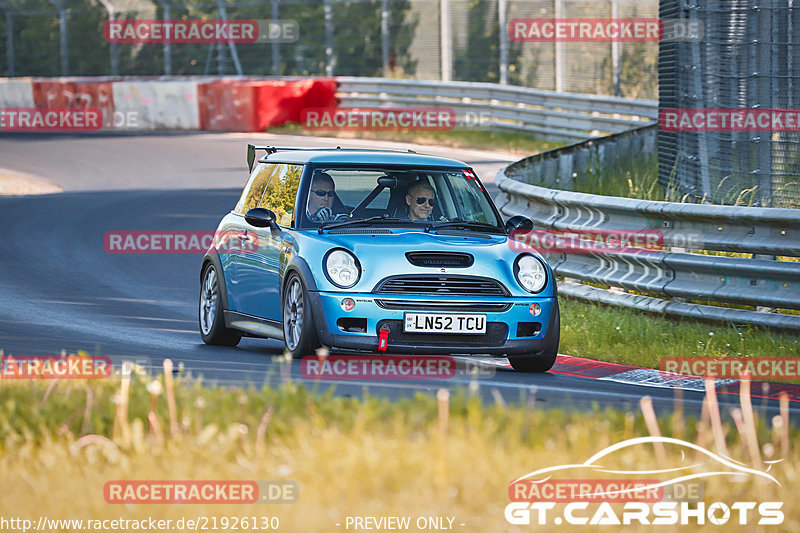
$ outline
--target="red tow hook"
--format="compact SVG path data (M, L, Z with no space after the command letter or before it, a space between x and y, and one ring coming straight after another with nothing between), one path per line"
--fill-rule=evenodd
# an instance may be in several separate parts
M379 338L378 351L385 351L387 350L389 331L388 327L384 326L384 328L379 331Z

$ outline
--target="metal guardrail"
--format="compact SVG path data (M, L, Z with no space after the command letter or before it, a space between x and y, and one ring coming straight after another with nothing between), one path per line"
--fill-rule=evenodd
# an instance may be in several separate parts
M731 308L683 301L708 302L800 310L800 262L774 260L776 256L800 257L800 210L673 203L628 199L549 189L521 182L516 179L534 167L524 159L501 170L494 181L507 198L500 202L500 211L507 216L524 213L540 228L564 230L595 230L662 231L664 250L629 253L598 252L584 253L548 253L544 255L556 273L569 279L561 284L559 291L579 298L669 314L793 329L800 329L800 316ZM752 258L691 253L695 250L732 252L756 256ZM574 282L573 279L611 286L608 290ZM654 296L627 294L624 290L643 292Z
M656 119L658 114L657 102L646 100L540 90L516 86L489 83L425 81L379 78L337 77L340 86L337 94L342 107L443 107L453 109L459 120L466 124L473 122L484 128L525 132L552 139L567 140L579 140L624 131Z

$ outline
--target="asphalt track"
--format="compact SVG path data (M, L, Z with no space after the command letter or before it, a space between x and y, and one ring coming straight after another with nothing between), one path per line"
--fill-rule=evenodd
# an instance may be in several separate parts
M98 135L67 136L3 134L0 138L0 167L46 178L64 188L64 193L22 197L0 197L0 347L8 355L49 355L84 350L92 354L138 359L154 369L169 357L186 372L215 384L275 384L287 379L305 382L310 389L326 390L333 385L337 394L396 398L421 392L429 395L444 387L453 390L468 387L469 379L423 380L322 381L308 382L301 377L300 362L282 363L280 342L244 338L237 348L204 346L197 330L200 255L126 255L105 253L102 236L109 230L214 230L220 218L233 206L247 177L245 143L407 148L393 143L232 134ZM650 395L658 414L673 410L675 393L672 389L613 382L554 373L539 375L520 374L500 368L493 377L478 380L478 393L488 401L528 402L534 387L537 407L579 409L612 407L636 411L641 397ZM486 152L416 146L417 151L461 159L474 166L486 183L511 157ZM682 406L686 414L699 415L703 393L682 390ZM777 401L760 399L754 402L766 417L777 413ZM739 405L736 395L719 395L724 410Z

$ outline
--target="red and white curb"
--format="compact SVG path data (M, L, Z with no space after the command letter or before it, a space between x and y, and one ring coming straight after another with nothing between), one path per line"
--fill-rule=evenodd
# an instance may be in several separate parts
M642 386L704 392L705 388L705 378L700 376L682 375L665 372L655 369L607 362L559 354L550 373ZM786 392L790 401L800 402L800 385L778 382L751 381L751 396L757 398L778 399L781 392ZM729 379L715 379L714 384L718 393L739 395L739 380ZM511 367L506 358L481 358L471 358L471 360L510 371Z

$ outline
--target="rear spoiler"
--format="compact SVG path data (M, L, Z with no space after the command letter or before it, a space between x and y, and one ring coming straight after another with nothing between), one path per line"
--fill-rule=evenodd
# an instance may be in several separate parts
M269 155L280 151L295 151L299 150L314 151L337 150L342 150L341 145L334 148L306 147L297 147L261 146L256 146L248 143L247 148L247 159L249 171L252 172L253 166L255 162L256 154L256 150L265 150ZM347 150L375 152L390 152L417 153L412 150L396 150L374 149L368 149L355 148Z

